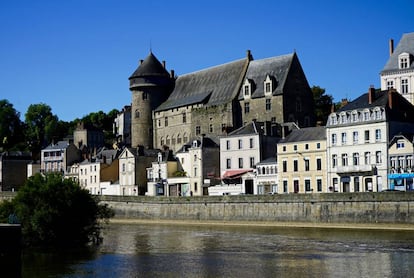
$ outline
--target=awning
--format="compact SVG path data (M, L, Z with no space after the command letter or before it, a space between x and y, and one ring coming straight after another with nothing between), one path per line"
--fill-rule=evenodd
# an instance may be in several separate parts
M410 178L414 178L414 173L394 173L392 174L388 174L388 178L391 179L397 179Z
M229 170L225 171L222 177L222 179L231 179L238 178L244 174L253 170L251 169L239 169L235 170Z

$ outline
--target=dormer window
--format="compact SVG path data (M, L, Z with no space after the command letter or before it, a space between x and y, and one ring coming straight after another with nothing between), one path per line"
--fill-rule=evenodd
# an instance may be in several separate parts
M267 75L265 80L264 83L264 91L265 95L270 95L272 93L273 89L273 84L272 80L269 75Z
M243 85L243 95L245 99L251 97L251 91L252 85L250 80L246 79Z
M409 68L410 63L409 54L407 53L401 53L399 56L399 68L401 69L405 69Z

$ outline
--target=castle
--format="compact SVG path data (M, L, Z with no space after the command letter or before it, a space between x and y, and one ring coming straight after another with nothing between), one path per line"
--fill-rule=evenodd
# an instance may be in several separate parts
M254 60L251 52L247 51L246 57L238 60L176 77L173 70L168 73L164 61L160 62L151 51L145 59L141 61L138 67L129 78L132 95L131 112L131 146L150 149L167 147L174 152L181 148L183 144L203 136L207 136L218 141L219 137L252 121L260 121L272 126L276 133L281 137L285 123L294 123L300 127L315 126L315 120L313 96L306 78L296 53L258 60Z

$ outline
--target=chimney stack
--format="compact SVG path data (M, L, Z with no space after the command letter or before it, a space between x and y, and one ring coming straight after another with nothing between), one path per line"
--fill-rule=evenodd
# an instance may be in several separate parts
M170 72L170 76L173 80L175 78L175 74L174 70L171 70Z
M335 104L332 104L331 107L331 113L335 112Z
M389 42L389 55L391 56L393 54L394 50L394 43L393 39L390 39Z
M166 61L164 60L163 59L162 63L164 70L166 67Z
M373 85L371 85L368 91L368 103L371 104L372 104L372 103L375 99L375 87L374 89Z
M253 57L250 50L247 50L247 57L249 61L253 60Z
M390 109L393 109L393 106L396 105L392 102L396 101L395 95L396 91L394 88L390 88L388 91L388 105Z
M143 63L143 59L140 59L139 64L141 65Z
M348 99L344 98L341 100L341 107L343 107L348 104Z

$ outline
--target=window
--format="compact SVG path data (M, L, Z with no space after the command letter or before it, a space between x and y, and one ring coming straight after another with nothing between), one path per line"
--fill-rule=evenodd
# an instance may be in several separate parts
M308 150L309 148L309 144L305 144L305 150Z
M407 94L408 92L408 79L401 79L401 93L403 94Z
M244 113L247 114L249 113L250 109L249 102L245 102L247 103L244 103Z
M336 134L332 134L331 137L331 141L333 146L335 146L337 143L337 138Z
M271 117L271 123L276 123L276 117Z
M360 188L359 177L354 177L354 192L359 192L360 190Z
M348 166L348 155L346 154L342 154L342 166Z
M198 190L198 184L196 181L194 184L194 189L196 193Z
M213 133L213 124L209 124L209 132L212 133Z
M336 115L332 115L330 118L330 120L332 125L336 125L337 123L337 116Z
M184 113L186 112L182 113L182 123L186 123L187 121L186 113Z
M408 68L408 57L404 56L406 57L400 57L400 62L399 66L400 64L400 69L404 69Z
M165 117L164 120L166 128L168 125L168 117Z
M403 140L398 140L396 146L397 149L400 149L405 148L405 141Z
M364 155L364 159L365 165L371 165L371 153L369 152L365 152Z
M382 162L382 155L381 151L377 151L376 154L376 162L377 164L381 164Z
M284 193L288 193L288 181L287 180L283 180L283 191Z
M125 172L126 170L126 166L124 162L122 165L122 172Z
M310 166L309 159L304 159L305 167L305 171L309 171L310 170Z
M332 166L333 168L337 167L337 161L338 163L337 159L337 155L335 154L334 154L332 156Z
M297 145L295 145L293 147L295 152L296 150L297 152Z
M161 121L162 120L158 119L158 127L161 127Z
M194 177L197 177L197 167L194 167Z
M388 90L394 88L394 84L393 81L387 81L387 88Z
M135 111L135 118L139 118L140 117L140 113L138 109L136 110Z
M226 140L226 150L230 150L230 140Z
M359 132L355 131L353 133L353 143L356 144L358 143L358 133Z
M238 141L238 149L242 149L242 141L240 138Z
M353 165L359 165L359 153L353 153Z
M298 171L298 160L294 160L293 162L294 170L293 168L294 172L296 172Z
M357 122L358 120L358 114L359 113L356 112L352 113L352 120L353 122Z
M243 168L243 158L239 158L238 160L239 168Z
M316 180L317 184L317 190L318 192L322 192L322 180L320 179L318 179Z
M282 166L283 170L283 172L287 172L287 161L283 161L282 165L283 164Z
M365 130L364 133L364 139L366 143L370 141L370 134L369 130Z
M195 131L196 135L200 135L201 133L201 127L200 126L196 126L196 130Z
M265 93L271 93L272 89L271 88L271 82L265 82Z
M377 109L374 113L375 117L376 120L380 120L382 117L382 115L381 110Z
M319 143L316 144L317 149L320 149L321 148L321 144Z
M311 188L311 181L308 179L306 179L305 182L305 191L308 192L312 191Z
M255 164L255 160L254 157L250 157L250 168L253 168Z
M347 140L347 136L345 135L348 135L344 132L342 133L341 134L341 142L342 144L346 144Z
M376 129L375 132L375 139L377 142L381 140L381 130L380 129Z
M317 158L316 160L317 170L322 170L322 159L321 158Z
M143 100L147 100L148 98L148 93L147 92L143 92L142 97Z
M286 146L283 146L282 148L283 152L286 152Z
M226 160L226 167L227 169L231 169L231 159L229 158L227 159Z
M249 147L252 148L254 147L254 142L253 138L250 138L249 141Z
M248 80L246 80L243 87L244 95L244 97L250 97L250 84Z
M271 109L271 99L266 99L266 104L265 105L266 111L270 111Z

